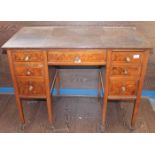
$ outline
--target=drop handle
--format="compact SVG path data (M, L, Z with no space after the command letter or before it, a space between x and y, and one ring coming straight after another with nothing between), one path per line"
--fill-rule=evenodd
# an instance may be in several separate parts
M124 86L122 86L121 89L123 93L126 92L126 87Z
M128 70L127 69L123 69L123 73L124 75L128 75Z
M76 56L74 60L74 63L81 63L81 60L79 56Z
M126 57L126 62L131 62L131 58L130 57Z
M29 87L29 91L32 91L34 88L31 84Z
M27 61L31 60L30 59L30 56L25 56L24 60Z

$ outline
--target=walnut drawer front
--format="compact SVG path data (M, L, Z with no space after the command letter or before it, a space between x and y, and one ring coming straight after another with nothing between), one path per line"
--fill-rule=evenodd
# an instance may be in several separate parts
M17 62L37 62L45 60L44 59L43 55L41 51L39 51L33 50L35 51L31 50L30 51L26 50L22 50L24 51L20 50L15 50L17 51L13 51L12 54L13 60Z
M45 83L46 82L42 79L38 79L30 78L32 79L26 78L17 78L17 85L19 94L22 98L22 96L27 97L32 96L36 97L36 96L40 97L42 96L46 96Z
M43 64L39 62L40 63L36 62L26 62L28 63L22 62L24 63L20 62L19 63L17 62L15 63L14 64L14 68L16 76L44 76L44 66Z
M133 51L129 52L124 52L126 51L122 52L124 51L120 52L112 52L112 63L115 64L123 63L127 64L134 63L132 64L138 63L136 64L141 64L143 55L143 52L131 52Z
M69 50L65 49L67 50L52 50L48 52L48 62L49 64L62 65L102 65L106 63L106 51L102 49L101 50L99 49L89 50L85 49L75 50Z
M140 76L141 67L137 65L113 65L111 69L110 75L112 76L110 77L127 77L132 76L137 78L137 76Z
M122 79L112 78L110 79L109 90L109 96L135 96L137 92L138 82L137 80L129 79Z

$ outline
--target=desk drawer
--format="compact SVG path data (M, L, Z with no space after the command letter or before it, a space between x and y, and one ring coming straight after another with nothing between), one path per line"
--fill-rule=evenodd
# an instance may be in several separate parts
M129 80L131 79L124 80L126 79L111 78L110 81L109 92L109 96L135 96L137 92L138 81L136 80Z
M140 76L141 67L136 65L133 66L129 65L114 65L116 66L112 66L110 74L112 77L117 77L115 76L120 77L118 76L124 77L133 76L131 77L136 77L136 78Z
M39 96L37 97L41 96L45 96L46 95L45 84L44 80L42 79L36 79L30 78L32 79L24 78L17 78L17 83L18 91L20 96Z
M129 52L124 52L126 51L122 52L112 52L112 63L124 63L129 64L134 63L141 64L142 60L143 54L142 52L131 52L133 51Z
M27 63L23 62L25 63L19 62L21 63L16 63L14 64L15 72L16 76L44 76L44 65L42 63L32 62Z
M81 50L69 50L65 49L67 50L52 50L48 52L48 62L49 64L62 65L101 65L106 63L106 51L102 49L101 50L97 49L91 50L83 49L85 50L79 49Z
M36 62L43 61L44 57L43 58L43 53L41 51L31 50L30 51L26 50L20 51L22 50L15 50L17 51L13 51L12 54L13 60L17 62Z

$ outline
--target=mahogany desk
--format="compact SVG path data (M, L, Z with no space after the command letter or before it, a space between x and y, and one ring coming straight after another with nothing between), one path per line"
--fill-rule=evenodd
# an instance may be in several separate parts
M100 78L98 88L98 94L100 94L101 86L104 90L102 114L102 124L105 128L108 100L133 100L134 106L131 122L131 127L134 127L141 99L141 94L148 60L149 52L151 49L151 45L142 35L138 33L134 27L114 27L90 26L86 27L68 26L65 27L61 26L55 26L51 27L24 27L9 40L3 46L7 51L15 91L16 101L21 122L25 122L21 99L47 99L48 118L50 123L53 123L53 116L51 94L51 90L54 86L55 83L58 90L60 87L60 80L58 72L55 66L93 66L102 67L99 71L99 76ZM103 74L102 69L104 65L106 69L105 75ZM101 77L105 76L104 85Z

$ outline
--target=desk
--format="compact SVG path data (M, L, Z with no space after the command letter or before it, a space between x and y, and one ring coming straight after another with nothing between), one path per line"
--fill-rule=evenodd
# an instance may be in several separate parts
M95 66L101 68L98 73L99 77L98 92L100 96L100 88L104 89L104 93L102 111L102 124L105 128L106 120L106 114L108 106L108 100L133 100L134 106L131 121L131 127L134 127L140 105L141 95L149 54L151 47L150 43L139 33L138 33L134 27L104 27L100 26L96 27L92 26L84 27L86 26L79 27L65 26L67 27L59 26L55 26L51 27L24 27L18 32L8 41L4 44L2 48L6 48L10 65L10 69L15 90L16 101L21 122L25 123L24 115L21 101L24 99L47 99L48 118L50 123L53 123L53 116L51 94L51 88L52 90L55 84L58 91L60 88L60 82L59 71L55 68L58 66ZM104 75L101 69L104 65L106 69L106 73ZM105 75L105 81L101 80Z

